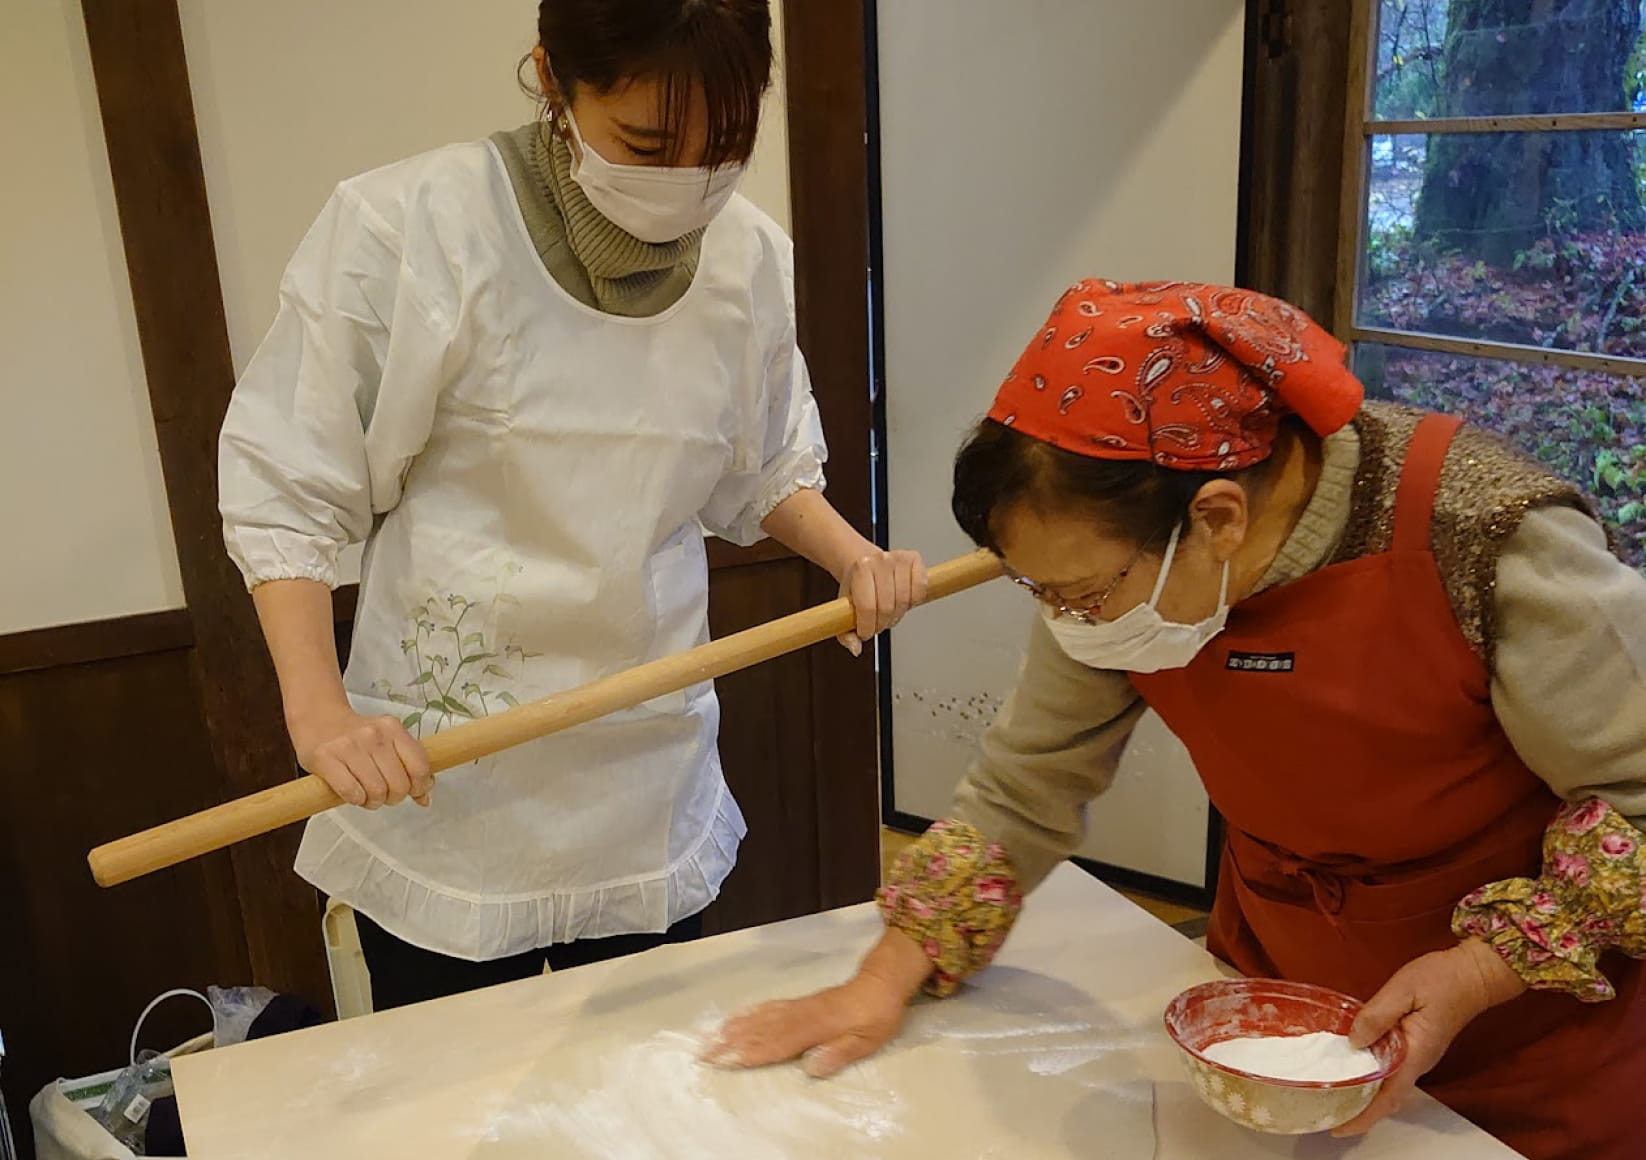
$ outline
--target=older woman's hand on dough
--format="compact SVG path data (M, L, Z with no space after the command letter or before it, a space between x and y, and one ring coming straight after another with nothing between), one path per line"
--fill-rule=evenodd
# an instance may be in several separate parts
M918 944L899 931L889 930L865 958L856 975L846 983L800 999L767 1003L729 1019L700 1055L705 1062L718 1066L736 1068L762 1067L799 1058L806 1073L822 1079L879 1050L899 1031L907 1004L931 973L931 964Z
M1435 1067L1465 1026L1488 1009L1523 994L1527 985L1486 943L1470 939L1455 948L1423 956L1404 967L1365 1005L1350 1034L1354 1047L1369 1047L1400 1026L1408 1044L1406 1062L1385 1080L1376 1098L1364 1113L1335 1131L1334 1136L1361 1135L1383 1118L1398 1111L1424 1075Z
M768 1003L730 1019L701 1055L704 1061L717 1066L736 1068L760 1067L800 1058L804 1072L819 1079L831 1076L857 1061L875 1053L897 1033L905 1010L906 1000L881 984L858 977L843 985L802 998Z

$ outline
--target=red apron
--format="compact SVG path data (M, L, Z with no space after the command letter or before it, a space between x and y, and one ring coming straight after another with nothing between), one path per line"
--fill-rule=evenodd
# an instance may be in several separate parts
M1185 743L1228 830L1209 938L1212 951L1247 974L1314 982L1367 999L1402 965L1428 952L1456 945L1449 923L1458 899L1486 882L1541 874L1541 838L1559 803L1518 757L1493 714L1487 668L1460 631L1429 544L1434 498L1457 420L1430 414L1417 427L1397 491L1391 551L1327 567L1242 602L1231 611L1226 629L1186 668L1132 677L1145 699ZM1641 1160L1646 1143L1646 974L1638 961L1608 955L1604 964L1620 995L1612 1002L1589 1006L1564 995L1533 991L1472 1023L1424 1085L1426 1090L1533 1160Z

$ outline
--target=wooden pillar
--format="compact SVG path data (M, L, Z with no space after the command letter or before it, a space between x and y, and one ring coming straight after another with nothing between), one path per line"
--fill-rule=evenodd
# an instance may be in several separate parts
M1340 231L1340 195L1344 153L1343 128L1348 90L1344 61L1348 61L1352 0L1248 0L1246 75L1242 161L1244 175L1237 265L1240 284L1290 300L1328 328L1333 324Z
M861 532L871 533L872 493L869 297L869 202L865 36L867 32L864 0L787 0L783 6L793 234L796 250L799 339L810 369L831 452L828 495L833 503ZM814 751L817 779L822 905L832 907L863 901L872 895L879 878L879 792L877 684L871 657L853 658L836 646L812 650ZM836 596L826 576L812 572L808 596L813 603Z
M216 440L235 381L181 28L176 0L84 0L82 5L163 471L194 644L192 667L225 797L247 794L293 777L296 768L284 729L278 688L247 593L223 546L216 504ZM330 987L320 932L318 895L290 869L299 832L292 829L234 847L232 859L254 981L329 1009Z

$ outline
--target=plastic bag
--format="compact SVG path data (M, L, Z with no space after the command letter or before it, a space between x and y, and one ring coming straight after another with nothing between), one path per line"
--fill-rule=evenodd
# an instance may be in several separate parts
M222 988L213 986L207 989L208 1000L213 1012L214 1045L219 1049L247 1041L251 1025L275 997L275 992L261 987L236 987Z
M148 1016L159 1004L175 997L192 997L211 1009L215 1026L217 1010L205 996L191 990L174 990L157 997L141 1014L131 1036L127 1067L76 1080L59 1080L47 1085L29 1104L39 1160L132 1160L140 1154L149 1103L170 1090L170 1056L209 1047L214 1037L208 1033L163 1055L138 1049L141 1033ZM111 1132L100 1115L106 1104L116 1131Z

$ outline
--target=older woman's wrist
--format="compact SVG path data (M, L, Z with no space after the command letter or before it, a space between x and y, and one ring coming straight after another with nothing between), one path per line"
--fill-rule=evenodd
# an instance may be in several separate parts
M919 942L901 930L888 927L881 938L865 957L858 969L858 979L898 996L904 1003L919 993L933 973L934 965Z
M1481 1012L1517 998L1529 989L1529 984L1496 948L1482 939L1470 938L1460 942L1456 952L1470 963L1471 969L1480 981Z

